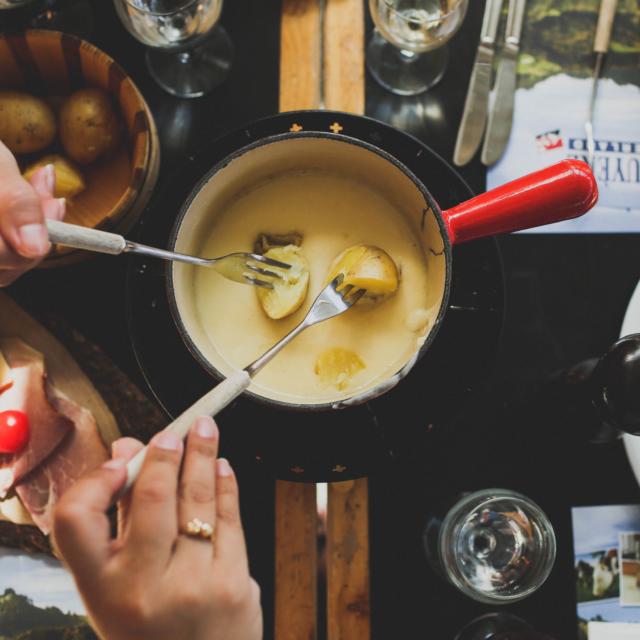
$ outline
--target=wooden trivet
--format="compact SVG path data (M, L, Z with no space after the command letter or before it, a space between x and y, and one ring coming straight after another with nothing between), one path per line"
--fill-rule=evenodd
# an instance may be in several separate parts
M283 0L281 29L280 110L311 109L324 105L328 109L364 114L364 1L358 0ZM327 523L327 640L368 640L370 636L370 590L368 516L368 483L366 479L329 484ZM317 510L315 485L278 481L276 489L276 525L275 640L314 640L317 636Z

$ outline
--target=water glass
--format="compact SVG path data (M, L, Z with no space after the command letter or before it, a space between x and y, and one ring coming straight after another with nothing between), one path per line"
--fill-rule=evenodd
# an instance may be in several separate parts
M523 599L538 589L550 574L556 555L556 541L552 525L543 511L526 496L505 489L488 489L469 494L458 501L441 520L431 518L424 533L425 549L432 566L463 593L478 601L490 604L507 604Z
M173 95L186 98L198 97L207 93L224 81L229 72L233 56L233 46L227 34L217 23L222 10L223 0L114 0L117 13L128 31L138 40L149 47L146 56L148 68L152 76L161 87Z
M454 640L554 640L549 636L536 631L526 622L514 615L505 613L490 613L476 618L459 631Z
M367 67L377 82L390 91L400 95L416 95L434 86L444 75L448 57L446 42L457 32L466 14L468 0L369 0L370 13L376 27L367 49Z

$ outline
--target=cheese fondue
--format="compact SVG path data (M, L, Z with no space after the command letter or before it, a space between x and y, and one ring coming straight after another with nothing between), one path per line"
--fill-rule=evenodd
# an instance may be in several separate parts
M224 375L246 366L263 353L301 321L317 295L325 285L329 268L336 256L352 245L361 243L381 247L393 258L400 273L400 285L394 296L376 305L357 305L341 316L307 329L289 345L255 377L250 390L261 395L293 403L318 404L340 400L371 388L393 375L413 357L438 314L442 294L430 291L429 263L419 237L401 211L380 192L362 180L320 168L284 172L259 181L229 200L223 207L206 213L211 218L201 225L195 252L204 257L218 256L237 251L251 251L259 233L282 234L297 232L302 235L301 249L309 263L310 278L308 295L300 310L278 321L268 318L258 301L255 288L230 282L211 269L192 269L194 306L198 322L209 343L196 345ZM365 366L357 369L347 384L333 385L314 371L318 357L329 348L346 349L355 353ZM434 287L441 288L439 273Z

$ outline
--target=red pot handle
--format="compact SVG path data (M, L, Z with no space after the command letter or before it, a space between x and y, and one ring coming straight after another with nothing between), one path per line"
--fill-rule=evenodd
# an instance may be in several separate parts
M577 217L585 213L594 206L598 198L597 184L589 165L582 161L574 160L565 160L515 180L444 211L443 216L452 244L464 242L485 236L531 228Z

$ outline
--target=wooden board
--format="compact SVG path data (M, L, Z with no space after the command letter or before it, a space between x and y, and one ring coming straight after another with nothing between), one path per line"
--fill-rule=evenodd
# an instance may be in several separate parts
M315 640L317 635L317 521L315 485L276 481L275 566L275 640ZM321 103L321 27L322 21L321 0L282 0L280 67L280 111L319 108Z
M368 507L368 480L364 478L356 481L329 484L328 493L327 530L327 640L367 640L371 637L370 612L369 530ZM326 0L324 23L324 67L323 72L324 104L326 108L363 114L365 109L365 65L364 0Z
M280 64L280 88L279 111L319 108L321 103L321 60L322 56L321 29L322 14L321 7L321 0L282 0Z
M362 478L355 481L329 484L327 519L327 640L367 640L371 637L370 616L370 583L369 560L368 515L368 479Z
M53 384L67 396L92 412L104 441L108 445L120 435L115 418L97 390L65 347L34 319L5 294L0 292L0 337L6 338L13 337L20 338L30 346L44 354L47 373Z
M307 484L276 481L276 528L275 532L276 546L275 579L275 640L314 640L317 636L317 534L316 489L315 484Z

